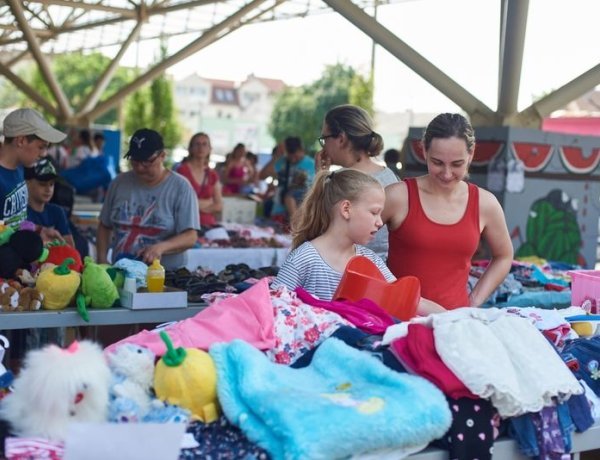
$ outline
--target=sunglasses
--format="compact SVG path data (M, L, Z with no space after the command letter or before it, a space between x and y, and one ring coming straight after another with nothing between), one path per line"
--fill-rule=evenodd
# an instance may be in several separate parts
M130 158L131 163L133 163L144 167L148 167L152 165L162 154L162 152L159 152L152 157L146 160L136 160L132 158Z

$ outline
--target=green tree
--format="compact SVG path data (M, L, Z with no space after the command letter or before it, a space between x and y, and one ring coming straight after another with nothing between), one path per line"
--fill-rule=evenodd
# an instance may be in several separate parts
M136 130L145 127L150 127L151 100L150 99L149 88L146 86L134 92L134 93L127 98L125 106L124 124L125 136L127 138L133 134Z
M277 141L291 135L299 136L303 141L306 148L310 151L319 148L316 139L319 135L324 116L330 109L338 105L352 103L363 107L372 113L372 101L373 87L371 79L366 79L349 66L338 63L326 67L321 78L313 83L295 88L288 88L279 95L275 102L269 127L270 133Z
M367 80L359 74L355 74L350 85L349 98L349 103L359 106L366 110L371 116L374 116L373 98L374 92L374 83L372 74Z
M312 148L316 137L318 137L319 122L315 122L316 118L314 115L316 108L316 100L307 92L305 88L302 87L298 88L287 88L277 97L272 111L269 129L272 136L279 142L288 136L299 136L307 149Z
M178 145L181 139L181 129L178 121L176 108L174 102L172 81L163 73L152 81L150 87L146 86L135 92L129 97L126 105L125 126L126 137L130 136L138 129L144 127L153 129L161 134L167 148L172 148ZM159 54L156 59L157 62L164 59L167 53L167 44L163 41L160 47Z
M0 107L5 108L11 108L20 104L21 98L20 94L18 90L8 79L4 78L0 78Z
M163 74L151 82L150 89L150 98L152 110L150 120L150 127L160 133L163 137L166 148L173 148L179 143L181 136L181 130L177 118L177 114L174 103L173 96L173 86L171 80L167 78L165 74Z
M110 58L98 52L87 54L78 52L55 56L51 64L55 76L71 105L76 108L80 106L94 87L99 77L104 71L111 61ZM135 74L133 69L119 67L116 71L100 99L103 100L109 97L132 80ZM49 101L55 101L39 70L36 66L31 75L29 84ZM111 109L92 122L114 126L118 123L117 109ZM45 114L51 121L55 121L51 115Z

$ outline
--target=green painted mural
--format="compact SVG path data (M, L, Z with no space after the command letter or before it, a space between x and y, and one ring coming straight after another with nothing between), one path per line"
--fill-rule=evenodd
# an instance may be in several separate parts
M533 202L530 208L526 226L526 239L519 247L516 252L515 257L536 256L553 261L559 261L586 266L585 261L580 253L582 239L577 217L576 201L572 199L563 191L559 189L553 189L544 197Z

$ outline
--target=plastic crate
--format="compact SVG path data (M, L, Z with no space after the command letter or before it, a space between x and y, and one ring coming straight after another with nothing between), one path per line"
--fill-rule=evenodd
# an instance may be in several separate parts
M572 280L571 287L571 305L580 306L588 299L591 303L591 313L597 313L600 306L600 271L594 270L574 270L568 272L571 276Z

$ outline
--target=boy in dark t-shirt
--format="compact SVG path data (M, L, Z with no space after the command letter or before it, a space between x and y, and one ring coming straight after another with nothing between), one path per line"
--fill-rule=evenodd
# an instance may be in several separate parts
M51 161L47 158L43 158L30 168L25 168L25 177L29 196L28 200L27 215L27 219L37 225L48 228L52 228L58 231L61 236L69 245L74 246L74 242L65 212L60 206L49 202L53 195L55 181L57 177L56 171Z
M5 140L0 153L0 219L6 225L17 228L22 221L26 220L27 216L28 193L24 177L23 167L30 167L40 158L45 156L49 143L61 142L67 135L51 127L39 112L28 108L14 110L6 116L3 123L3 132ZM51 239L57 232L41 227L41 234L44 239Z

